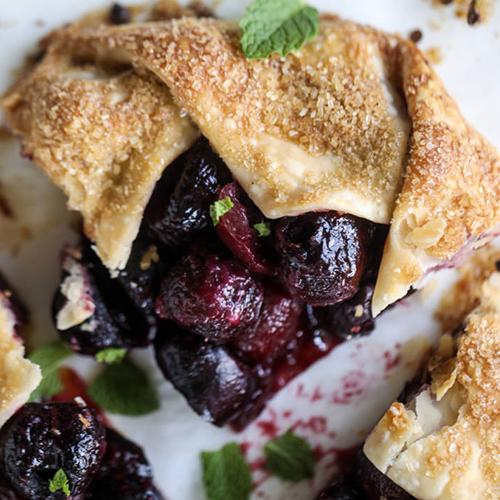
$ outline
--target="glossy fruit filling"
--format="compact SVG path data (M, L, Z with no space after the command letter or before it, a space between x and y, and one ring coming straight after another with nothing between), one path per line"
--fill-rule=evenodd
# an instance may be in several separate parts
M0 430L0 499L29 500L36 499L61 500L67 497L84 500L95 500L115 498L135 500L163 500L162 496L153 483L152 470L141 448L111 429L104 426L95 410L81 402L29 403L20 408L5 424ZM54 477L62 471L65 481L54 484ZM65 484L66 492L61 488L61 484Z
M207 140L202 138L168 167L153 193L126 269L113 278L97 259L86 240L79 248L67 249L63 257L62 285L55 296L54 315L61 335L76 352L92 355L105 347L144 347L155 337L156 359L165 376L185 397L192 408L207 420L219 426L229 423L239 430L256 417L273 394L344 339L369 333L375 327L371 311L371 299L387 228L348 214L331 211L316 212L274 220L267 219L233 178L225 164L211 148ZM67 283L72 283L88 308L88 312L72 311Z

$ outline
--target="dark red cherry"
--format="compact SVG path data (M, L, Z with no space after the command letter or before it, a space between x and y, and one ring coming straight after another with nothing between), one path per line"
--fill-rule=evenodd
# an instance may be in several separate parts
M162 282L160 294L156 303L156 312L160 318L173 320L185 329L217 342L229 341L243 332L251 331L256 326L263 300L263 289L261 284L253 278L247 269L233 257L225 254L224 249L212 248L201 243L192 247L189 254L179 261L167 274Z
M368 283L361 286L358 292L351 298L341 303L326 307L322 311L325 319L323 325L328 330L335 333L345 339L370 333L375 328L375 322L371 310L371 306L374 286Z
M46 404L30 403L25 405L7 421L0 431L0 477L4 478L12 489L23 498L59 500L66 497L62 492L50 493L49 482L59 469L63 469L68 479L68 484L72 497L83 493L89 485L98 469L106 448L105 431L93 410L75 403L52 403Z
M271 235L260 237L253 225L263 223L269 225L262 214L238 185L234 182L228 184L221 189L218 199L222 200L228 197L232 200L233 206L220 220L216 227L217 233L226 246L241 260L250 271L263 274L273 274L274 270L266 255L269 251L269 244Z
M232 419L250 399L256 388L256 380L249 367L233 357L225 347L212 344L198 337L181 330L176 325L168 324L157 336L155 342L155 351L158 364L164 375L184 396L191 407L206 420L220 426Z
M413 496L408 493L390 479L390 478L375 467L361 451L357 459L354 470L355 481L359 488L364 494L361 498L369 500L378 500L381 498L386 498L389 500L416 500Z
M130 300L134 303L135 307L142 311L149 321L154 325L154 301L158 292L160 276L163 270L161 261L160 250L154 242L146 236L145 231L142 229L134 242L126 267L118 273L116 280L121 286Z
M351 477L341 477L336 479L329 485L317 496L316 500L363 500L365 498L363 492Z
M55 321L60 337L68 343L73 351L84 354L94 355L100 350L111 347L144 347L149 344L156 328L151 315L138 308L123 289L118 281L113 279L89 246L86 244L79 247L68 247L64 250L62 258L62 275L61 284L54 297L53 310Z
M130 12L128 8L118 3L112 3L109 13L109 19L110 23L115 25L126 24L131 21L131 17Z
M309 213L301 216L285 218L279 221L276 227L276 247L281 260L281 274L283 282L291 294L311 305L328 305L343 301L353 296L357 291L367 260L370 231L366 222L354 216L332 212Z
M162 500L163 497L154 485L152 468L147 460L141 447L130 441L115 431L108 428L106 434L107 448L99 470L91 486L90 491L86 496L86 500L106 500L115 499L138 500Z
M318 496L316 500L363 500L365 497L363 493L351 478L339 478L323 490Z
M155 191L147 211L147 224L156 237L167 247L174 248L190 242L200 233L213 227L209 212L209 207L217 198L217 193L220 187L231 180L230 173L222 160L211 148L206 139L200 139L194 146L176 160L173 165L167 167L166 175L171 168L173 171L180 170L180 176L176 181L173 192L169 192L170 186L159 186Z
M297 334L302 307L300 303L279 287L275 285L268 284L265 289L264 300L256 330L243 334L238 337L235 344L238 350L255 363L268 364L283 352L287 344Z
M6 478L0 478L0 499L5 500L22 500L7 483L5 479Z

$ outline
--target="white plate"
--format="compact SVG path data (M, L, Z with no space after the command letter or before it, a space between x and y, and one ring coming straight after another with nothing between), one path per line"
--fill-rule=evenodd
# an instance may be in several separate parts
M445 270L426 292L415 295L379 319L376 331L368 338L344 344L293 381L273 399L259 419L241 434L207 425L190 410L184 400L163 380L148 351L138 354L137 358L150 372L162 395L162 406L158 412L142 418L111 416L111 420L116 427L144 447L154 467L157 483L170 500L203 499L199 458L199 451L214 449L231 440L249 443L248 458L255 466L254 479L258 484L253 494L255 498L280 499L310 499L335 471L342 458L341 450L359 443L411 375L422 352L436 337L437 327L431 316L439 293L454 275ZM417 27L424 32L422 48L439 47L444 59L436 68L468 119L499 148L500 142L498 115L500 108L500 8L487 24L472 28L454 17L452 7L436 9L428 0L336 0L312 1L323 11L331 10L346 17L369 23L377 27L406 34ZM17 144L3 138L0 142L0 187L17 214L15 222L0 215L0 267L20 290L32 313L34 343L56 336L49 315L49 304L58 279L58 254L62 245L76 236L69 230L70 217L65 208L63 196L28 162L19 157ZM75 18L91 8L109 4L102 0L17 0L11 3L3 0L0 11L0 90L5 89L22 57L42 35L55 26ZM262 447L271 431L281 433L291 427L310 441L320 455L315 479L293 485L267 476L258 465ZM247 2L228 1L219 4L218 11L226 17L240 16ZM68 362L86 376L91 376L96 367L91 360L74 357Z

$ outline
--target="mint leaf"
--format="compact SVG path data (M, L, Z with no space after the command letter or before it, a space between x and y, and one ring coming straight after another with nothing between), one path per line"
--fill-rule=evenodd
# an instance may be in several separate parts
M270 235L271 233L270 224L266 222L262 221L264 222L257 223L253 225L253 227L257 232L259 237L266 237Z
M111 364L118 363L122 362L125 357L127 353L127 348L107 348L101 350L96 354L95 358L98 362L102 363Z
M42 374L42 380L38 387L32 393L30 397L30 401L37 401L41 399L50 397L56 394L62 390L62 386L57 369L61 361L72 354L71 350L62 341L56 341L34 350L29 357L32 362L40 366Z
M299 49L309 40L315 37L319 30L319 15L316 9L305 4L304 0L254 0L249 6L240 22L240 27L243 33L240 41L243 52L247 58L255 59L269 57L273 52L284 56L290 52Z
M294 482L298 482L304 479L312 478L314 474L314 455L310 446L306 441L289 430L284 434L270 441L265 445L264 450L266 458L266 468L274 474L286 480Z
M228 443L218 451L206 452L208 451L201 452L201 458L203 473L203 481L205 488L206 495L208 500L245 500L249 498L252 486L250 468L243 458L240 447L237 443Z
M219 222L221 217L231 210L233 208L234 204L230 197L227 196L221 200L219 200L210 205L209 213L215 227Z
M71 493L70 491L68 478L64 470L60 468L56 472L53 478L49 480L49 490L51 493L55 493L58 491L62 491L68 498Z
M96 378L88 387L88 394L96 403L104 409L112 413L134 416L144 415L153 412L159 408L159 401L156 391L145 372L140 368L129 360L125 359L122 363L108 365Z

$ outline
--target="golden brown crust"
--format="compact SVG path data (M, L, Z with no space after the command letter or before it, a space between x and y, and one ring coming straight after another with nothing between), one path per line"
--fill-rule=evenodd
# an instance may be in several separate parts
M407 290L425 276L430 270L450 264L459 252L466 253L465 247L470 246L470 252L500 230L500 159L496 150L481 136L464 121L455 103L446 92L439 79L417 48L408 43L402 53L402 70L403 86L409 114L412 120L412 133L406 177L394 212L389 236L386 245L373 300L373 313L377 314L388 305L406 294Z
M104 263L112 269L125 267L131 245L137 234L144 210L154 187L165 168L180 154L191 146L198 134L188 117L181 116L167 89L151 75L140 75L130 69L113 73L104 71L92 64L78 65L56 50L52 50L28 77L16 85L4 101L8 120L15 133L23 135L23 151L32 157L67 195L70 208L82 213L86 235L96 243L96 249Z
M16 334L15 327L16 322L8 293L3 290L0 294L0 428L20 406L26 403L32 391L37 387L41 380L41 372L39 367L28 360L24 358L24 346Z
M494 272L482 285L480 289L478 306L467 316L463 334L443 336L439 347L429 361L427 368L431 383L430 388L424 388L415 399L404 406L399 403L394 403L376 427L365 443L364 451L367 457L383 472L395 482L417 498L466 499L474 492L474 498L489 499L498 498L498 486L500 479L500 466L498 459L500 436L500 273Z
M128 58L137 67L145 67L166 82L180 106L188 112L224 159L235 176L266 215L273 217L296 214L311 210L332 208L350 212L378 222L388 222L400 187L407 142L408 123L394 84L391 66L385 59L377 32L332 19L323 21L319 39L296 55L249 62L239 50L238 31L234 24L208 19L186 18L178 21L95 29L67 28L54 36L53 43L86 57L111 58Z
M375 314L405 294L410 286L420 281L430 270L451 260L466 244L478 241L499 224L500 162L494 149L468 126L420 51L409 41L330 16L322 19L319 37L294 54L257 61L245 59L239 47L236 24L212 19L183 18L178 20L111 27L70 27L54 34L50 43L54 50L98 61L103 64L131 62L141 76L152 72L165 83L179 107L189 114L260 209L270 218L316 210L337 209L378 222L393 220L372 302Z
M465 318L474 308L478 306L482 288L481 287L482 283L495 271L500 263L500 248L492 244L479 249L476 253L459 267L458 272L458 278L451 288L443 297L436 311L435 316L440 323L443 331L453 331L462 324Z

